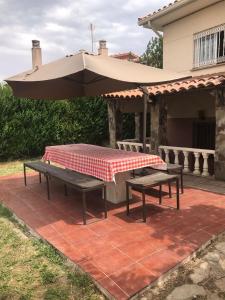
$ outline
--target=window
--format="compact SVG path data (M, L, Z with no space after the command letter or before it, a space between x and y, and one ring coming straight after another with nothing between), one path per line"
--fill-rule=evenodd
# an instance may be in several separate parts
M196 68L204 66L213 65L218 63L225 62L225 24L218 27L213 28L203 32L198 33L194 35L194 61L193 65L195 69Z

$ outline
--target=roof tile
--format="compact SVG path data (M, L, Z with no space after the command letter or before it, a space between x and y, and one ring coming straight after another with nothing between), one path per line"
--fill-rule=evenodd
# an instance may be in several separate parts
M171 6L172 6L178 2L182 0L175 0L174 2L170 3L167 5L163 6L163 8L160 8L156 11L152 11L154 12L150 13L147 15L143 17L139 17L138 19L139 21L144 20L144 19L156 14L166 9Z
M206 75L199 77L194 77L190 79L186 80L182 80L170 83L165 84L161 84L147 87L150 96L154 96L162 94L166 94L177 93L183 91L188 91L193 89L204 88L212 86L216 86L225 85L225 74L217 74L212 75ZM117 92L107 94L106 93L105 98L111 99L109 98L131 99L135 99L142 98L143 96L143 92L139 89L135 89L131 90L128 90Z

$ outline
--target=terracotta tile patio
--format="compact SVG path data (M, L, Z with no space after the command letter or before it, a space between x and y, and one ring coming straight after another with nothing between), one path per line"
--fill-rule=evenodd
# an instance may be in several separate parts
M225 231L225 196L214 193L192 188L185 188L185 194L181 196L181 211L175 210L175 198L170 199L165 195L163 205L159 207L156 191L147 197L148 207L148 218L146 224L142 223L139 194L135 192L130 217L125 216L125 205L109 205L108 219L103 219L103 204L98 193L91 193L88 198L88 226L83 226L82 220L80 195L73 190L69 190L69 196L65 198L62 184L51 182L52 197L50 201L47 200L45 183L39 184L37 175L31 173L28 179L28 187L24 187L22 175L16 175L9 177L1 177L0 184L0 200L28 225L45 239L92 276L96 281L116 299L127 299L154 281L166 272L191 254L215 234Z

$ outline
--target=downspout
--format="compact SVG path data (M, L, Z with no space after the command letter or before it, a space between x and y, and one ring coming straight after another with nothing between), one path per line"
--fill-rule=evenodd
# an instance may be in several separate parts
M162 35L159 31L154 28L154 25L153 27L150 21L148 21L148 28L152 30L153 30L153 31L160 39L162 36Z

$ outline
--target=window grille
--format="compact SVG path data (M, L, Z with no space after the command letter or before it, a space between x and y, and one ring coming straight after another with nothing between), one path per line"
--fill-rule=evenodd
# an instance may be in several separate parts
M198 68L203 66L214 65L218 63L225 62L225 24L208 30L203 32L198 33L194 35L194 62L193 64L194 68Z

